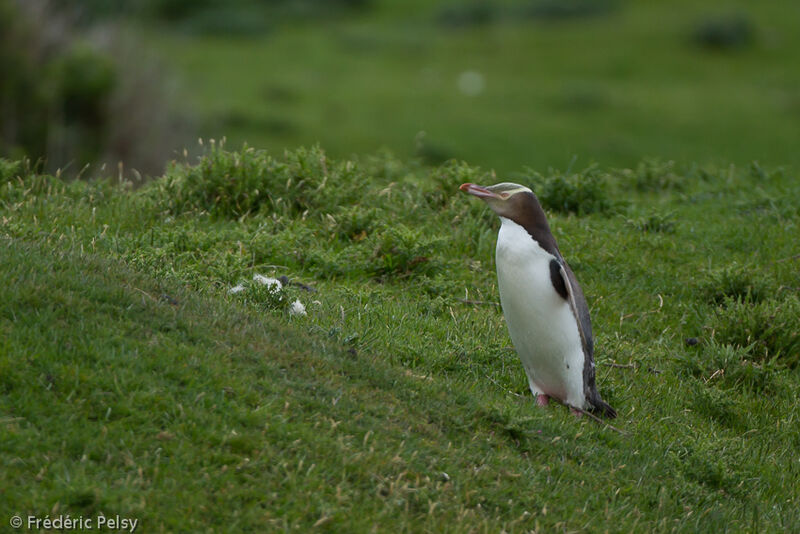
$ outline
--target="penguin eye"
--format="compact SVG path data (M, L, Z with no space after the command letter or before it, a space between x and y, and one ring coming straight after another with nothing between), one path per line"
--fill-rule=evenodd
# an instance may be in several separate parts
M501 194L500 192L500 197L505 200L510 196L510 194L506 192L502 192Z

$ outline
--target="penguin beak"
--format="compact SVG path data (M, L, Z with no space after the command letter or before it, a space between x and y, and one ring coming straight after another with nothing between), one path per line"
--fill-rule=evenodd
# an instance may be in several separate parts
M471 183L465 183L460 186L460 190L464 192L468 193L480 198L490 198L501 199L502 197L493 192L486 188L486 187Z

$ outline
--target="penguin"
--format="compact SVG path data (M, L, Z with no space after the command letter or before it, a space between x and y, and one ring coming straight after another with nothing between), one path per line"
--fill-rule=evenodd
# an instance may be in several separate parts
M496 249L496 266L501 305L511 339L526 372L530 389L540 406L546 406L552 398L572 408L575 413L586 411L609 418L616 418L616 411L600 397L595 381L594 347L589 310L583 293L574 274L561 254L538 198L527 186L504 182L487 187L465 182L459 189L485 201L501 220Z

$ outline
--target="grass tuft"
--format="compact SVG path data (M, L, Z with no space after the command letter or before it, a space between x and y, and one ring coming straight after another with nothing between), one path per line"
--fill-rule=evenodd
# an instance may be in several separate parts
M699 292L705 301L711 304L724 306L729 302L750 303L758 303L775 294L774 283L762 272L750 266L733 262L725 266L708 272L704 281L700 283Z
M658 233L671 234L675 232L676 226L676 222L674 217L674 213L653 213L645 217L640 217L633 219L627 219L626 224L635 229L644 233Z
M534 171L530 179L534 189L543 206L548 209L563 213L573 213L579 215L583 215L595 213L608 213L615 205L609 191L610 187L607 174L601 171L594 165L579 172L571 173L562 173L558 171L553 171L544 176Z
M712 338L697 351L693 351L679 359L684 366L683 373L699 380L706 387L718 387L752 392L758 394L777 395L781 396L790 394L786 381L785 364L777 357L762 359L755 353L753 344L744 347L727 344L720 344L718 340Z
M422 231L409 228L401 224L386 226L375 235L370 241L373 245L374 249L369 268L377 275L409 275L413 273L434 273L440 266L433 253L438 247L441 238L434 238L426 237Z
M288 152L283 159L276 159L262 151L246 147L242 151L231 152L212 144L196 165L172 164L163 180L158 182L157 195L164 208L173 214L207 212L217 217L234 218L259 213L295 216L315 207L345 204L352 200L359 188L352 163L329 167L324 153L319 147Z
M664 161L657 159L645 159L637 165L635 169L624 169L619 172L622 185L630 185L640 192L652 192L681 191L686 189L687 177L678 171L674 161Z
M768 299L756 302L736 299L728 297L716 310L711 319L711 327L715 338L719 343L750 348L754 359L764 362L776 358L783 364L794 367L800 363L800 298L792 295L782 300Z

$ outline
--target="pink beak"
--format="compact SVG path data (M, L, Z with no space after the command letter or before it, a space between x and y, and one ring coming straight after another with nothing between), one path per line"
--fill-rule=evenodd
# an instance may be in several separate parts
M500 196L487 189L487 188L476 184L470 183L465 183L460 186L460 190L473 195L480 198L500 198Z

